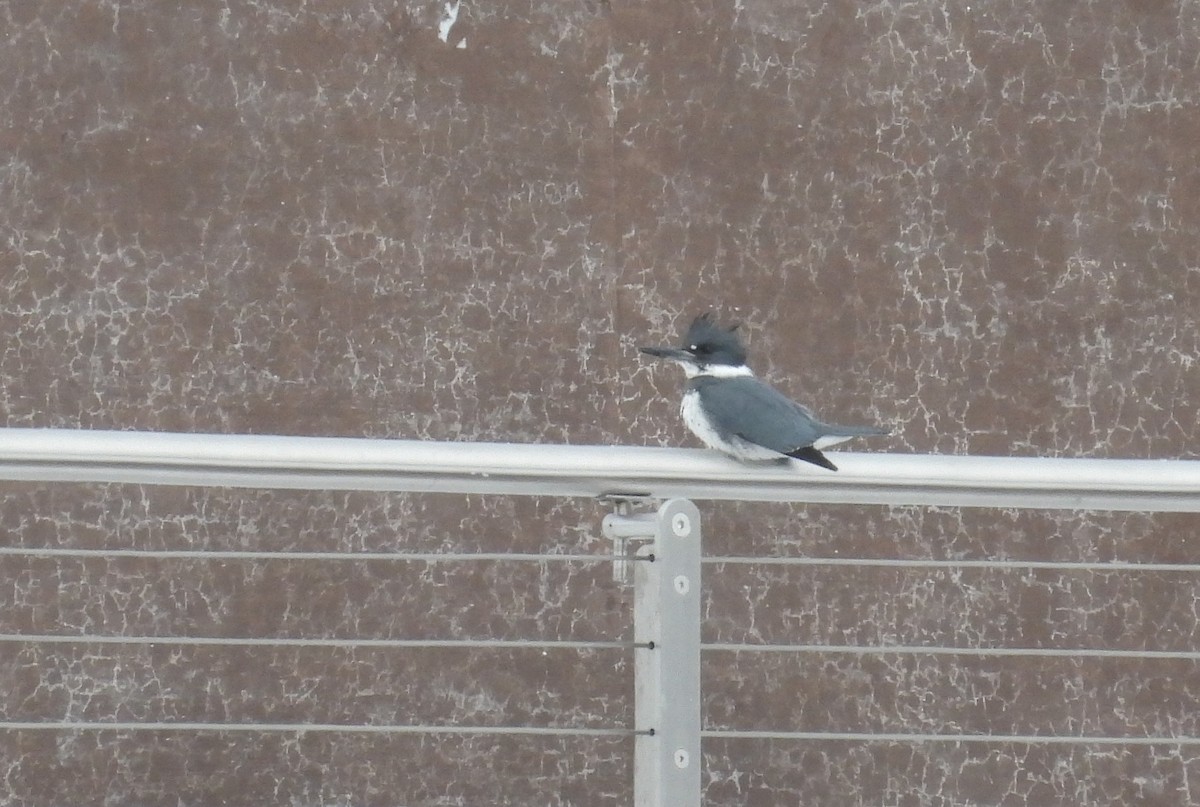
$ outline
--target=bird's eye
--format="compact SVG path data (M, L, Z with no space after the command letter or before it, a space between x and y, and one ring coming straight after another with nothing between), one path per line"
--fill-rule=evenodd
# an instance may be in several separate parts
M694 353L698 351L698 346L695 344L693 344L688 347L689 351Z

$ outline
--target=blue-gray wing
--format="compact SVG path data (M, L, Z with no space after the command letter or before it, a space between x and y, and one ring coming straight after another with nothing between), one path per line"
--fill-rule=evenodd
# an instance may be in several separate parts
M784 455L800 447L808 446L825 433L821 424L810 416L806 410L763 382L751 377L741 377L726 379L700 377L692 380L691 384L700 394L700 403L716 429L725 437L737 436Z

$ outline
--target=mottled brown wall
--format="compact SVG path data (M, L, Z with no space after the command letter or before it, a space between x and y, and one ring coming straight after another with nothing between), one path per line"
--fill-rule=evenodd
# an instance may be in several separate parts
M668 339L705 307L744 321L756 368L823 413L892 426L877 450L1069 456L1194 457L1200 396L1200 4L1192 0L955 3L606 0L462 4L449 30L442 2L0 3L0 422L7 425L594 443L692 444L674 413L679 378L639 362L635 345ZM129 635L627 638L628 598L601 565L448 565L0 557L0 632ZM137 647L0 642L0 719L526 723L601 726L630 721L630 667L624 654ZM0 733L0 804L630 804L629 740L10 731ZM718 641L1191 650L1200 638L1195 579L1175 572L709 567L706 639ZM1200 678L1192 661L714 654L705 659L706 726L813 730L1194 737ZM12 547L604 552L593 502L6 484L0 490L0 543ZM1200 755L1192 746L1036 746L708 740L704 750L708 804L1182 804L1194 799ZM709 555L1195 562L1195 517L704 504Z

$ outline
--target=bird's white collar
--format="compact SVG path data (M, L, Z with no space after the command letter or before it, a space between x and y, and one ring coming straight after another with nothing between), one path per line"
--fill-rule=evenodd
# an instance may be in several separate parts
M704 376L720 378L752 377L753 373L747 365L734 366L724 365L696 365L690 364L682 364L685 374L688 379Z

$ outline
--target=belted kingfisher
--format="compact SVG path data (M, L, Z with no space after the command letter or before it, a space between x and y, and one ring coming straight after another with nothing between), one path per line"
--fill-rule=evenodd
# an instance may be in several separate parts
M682 348L660 347L641 347L642 353L676 362L683 367L689 382L679 410L688 428L708 446L743 461L786 461L786 457L803 460L833 471L838 469L820 450L855 437L887 434L886 430L871 426L842 426L827 424L817 420L810 410L794 402L754 376L746 363L746 351L735 332L737 325L727 329L717 324L711 314L702 314L691 323Z

